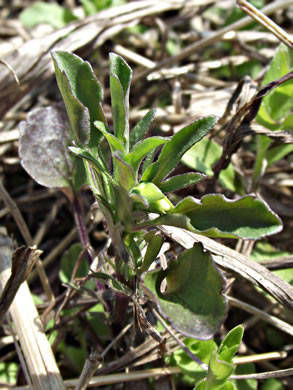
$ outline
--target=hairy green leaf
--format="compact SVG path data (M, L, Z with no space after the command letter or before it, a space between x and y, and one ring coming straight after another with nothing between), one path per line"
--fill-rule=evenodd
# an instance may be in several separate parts
M98 121L105 122L105 120L101 104L103 97L103 91L94 73L90 64L79 57L71 53L63 51L56 51L52 53L57 82L66 107L71 126L75 135L75 139L83 143L88 142L90 136L90 146L97 146L101 135L94 126L94 121Z
M226 300L221 294L223 287L223 279L213 262L209 252L203 252L201 244L196 244L190 249L185 251L179 256L177 260L173 260L166 271L158 270L147 273L144 279L144 286L152 297L163 317L177 330L187 336L203 340L210 339L218 329L226 316L227 305ZM162 281L166 278L168 287L166 292L162 293L160 289Z
M261 237L279 232L282 228L282 224L278 216L262 201L252 196L246 196L237 200L230 200L219 194L212 194L204 196L199 200L191 197L187 197L177 204L174 208L170 210L170 213L183 214L189 218L191 224L196 232L212 237L232 237L236 238L240 237L244 239L256 239Z
M113 152L118 151L122 152L123 155L125 152L124 146L122 142L119 139L109 132L109 130L103 122L95 121L94 124L99 131L104 135L108 142Z
M136 173L138 171L140 164L145 157L149 153L154 149L168 141L166 138L157 136L159 137L151 137L147 138L136 144L133 148L131 152L126 155L125 160L127 162L131 165Z
M187 173L185 174L173 176L161 182L158 186L161 190L163 192L170 192L178 190L199 182L205 178L206 176L200 173Z
M150 127L151 123L155 117L156 111L157 110L153 109L149 111L148 111L146 115L139 121L130 133L130 138L129 143L130 151L132 150L137 143L143 139Z
M151 181L157 184L167 176L177 165L186 151L190 149L193 145L201 140L217 122L217 118L214 116L210 116L199 119L195 122L183 128L170 139L164 146L157 161L150 166L141 179L144 181Z
M124 145L127 152L129 148L129 94L130 86L132 75L132 70L124 60L123 58L116 54L110 52L110 86L112 110L112 114L114 131L114 134Z
M90 152L86 149L81 148L73 146L68 147L68 149L74 154L89 162L98 172L104 174L111 179L113 182L114 180L112 177L109 172L103 164L103 161L99 159L93 157Z
M135 177L135 173L132 167L127 163L123 160L119 152L115 152L114 155L113 154L116 169L115 170L115 177L119 184L127 191L131 190L134 187L136 178Z

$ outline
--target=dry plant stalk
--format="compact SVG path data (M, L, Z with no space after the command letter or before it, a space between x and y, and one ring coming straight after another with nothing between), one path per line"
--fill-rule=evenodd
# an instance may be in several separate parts
M27 277L38 260L41 253L41 251L37 250L36 247L20 247L13 253L12 260L11 275L8 280L0 296L0 314L1 312L0 325L4 319L5 315L9 308L20 286L27 278Z
M54 70L50 55L50 51L55 50L65 50L73 52L88 45L91 41L97 47L101 46L108 38L113 36L121 31L134 21L146 16L159 14L171 10L179 9L185 7L186 0L168 0L160 2L153 0L145 0L128 3L121 6L104 10L93 16L90 16L82 20L78 20L44 37L27 41L19 48L5 57L2 61L0 68L1 93L0 118L12 108L21 98L34 89L37 85L41 85L53 75ZM19 85L14 78L16 74ZM210 0L203 0L204 4ZM201 3L196 0L196 4Z
M284 306L292 310L293 306L293 288L287 283L260 264L253 261L244 255L232 249L221 244L210 238L191 232L171 226L162 226L160 228L165 234L185 248L191 248L195 242L201 242L205 249L210 251L213 255L213 259L217 265L227 271L237 275L243 277L253 284L260 287L266 291Z
M26 282L21 284L10 307L9 312L12 318L14 325L14 329L18 337L25 359L32 384L33 390L64 390L65 388L63 381L60 374L52 351L44 331L44 329L31 295L30 291ZM11 274L13 246L11 241L7 236L2 234L0 237L0 292L4 289L6 284L9 279Z

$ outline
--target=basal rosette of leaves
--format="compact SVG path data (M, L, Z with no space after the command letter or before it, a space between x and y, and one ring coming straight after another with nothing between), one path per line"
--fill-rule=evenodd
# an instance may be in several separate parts
M50 150L50 144L35 145L34 156L51 154L56 175L62 178L51 182L39 180L40 171L46 170L50 157L38 166L38 172L31 175L43 185L55 187L73 186L76 192L84 182L88 183L104 215L115 250L117 279L123 293L128 294L134 275L141 276L157 257L163 242L160 235L146 233L146 229L164 225L172 225L212 237L224 237L254 239L279 232L283 226L279 217L262 201L251 195L235 200L230 200L219 194L209 194L199 199L188 197L174 205L168 197L169 193L198 182L204 178L203 174L195 172L174 176L170 175L187 151L206 136L217 122L216 116L203 117L187 125L171 137L146 136L155 115L155 110L151 109L131 130L129 126L129 98L132 70L122 58L114 53L110 53L110 88L112 112L112 123L110 128L105 118L102 106L103 90L89 63L69 52L56 51L52 53L57 82L65 105L69 122L59 134L66 142L65 162L58 164ZM200 339L211 338L225 318L227 307L226 301L222 294L224 280L213 262L211 255L198 244L172 261L166 271L155 271L145 276L144 287L157 305L161 313L177 329L187 335ZM32 129L53 132L55 124L49 121L45 125L31 115L21 126L20 141L20 155L23 165L29 173L33 164L27 151L29 145L28 134ZM159 291L162 277L168 280L168 290L164 295ZM75 161L84 161L84 169L80 168ZM102 278L105 283L113 283L112 278ZM69 165L71 180L64 179L68 176ZM178 277L177 281L173 278L174 272ZM195 277L199 287L195 289ZM183 317L176 315L179 309ZM124 282L127 288L121 288Z

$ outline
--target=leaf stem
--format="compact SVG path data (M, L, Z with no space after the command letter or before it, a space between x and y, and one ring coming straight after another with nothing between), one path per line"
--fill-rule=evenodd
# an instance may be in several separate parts
M74 193L72 203L74 218L78 233L82 246L86 251L89 264L90 265L92 264L94 259L94 255L93 250L90 244L88 235L85 224L84 223L82 209L82 205L80 200L78 196L78 194Z

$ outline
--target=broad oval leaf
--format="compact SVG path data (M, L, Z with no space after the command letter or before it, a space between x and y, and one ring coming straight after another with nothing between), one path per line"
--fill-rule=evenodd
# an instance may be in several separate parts
M248 239L257 239L264 236L277 233L282 230L282 223L278 216L273 212L265 202L258 199L252 195L246 196L236 200L230 200L220 194L213 194L204 196L199 200L191 197L187 197L176 205L169 213L183 214L189 218L191 224L196 232L212 237L228 237Z
M213 116L199 118L197 121L183 128L170 139L164 146L157 161L150 166L143 176L143 181L151 181L157 184L167 176L177 165L186 151L190 149L193 145L201 140L217 122L217 117Z
M47 187L53 187L57 188L70 186L72 181L73 165L73 161L68 149L68 145L71 141L69 130L69 123L63 106L57 105L55 106L35 109L28 114L26 121L21 122L19 127L20 131L19 136L19 153L22 165L27 172L40 184Z
M101 104L103 97L103 92L99 82L94 73L90 64L74 54L64 51L56 51L52 53L57 82L59 88L65 104L70 122L76 138L80 142L84 143L88 142L90 136L90 142L91 146L97 146L101 135L96 129L94 125L94 121L98 121L105 122L105 118L103 112Z
M144 279L144 287L155 302L161 314L173 327L184 335L202 340L211 339L225 319L227 310L227 300L221 293L223 289L224 279L215 266L209 252L204 252L201 244L195 244L192 248L185 251L179 256L177 260L173 260L166 271L158 270L147 273ZM168 287L167 292L163 294L160 290L161 283L166 276Z

